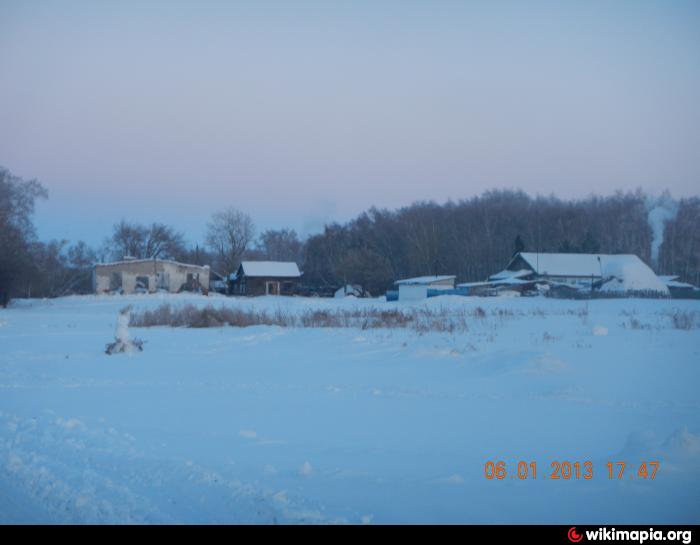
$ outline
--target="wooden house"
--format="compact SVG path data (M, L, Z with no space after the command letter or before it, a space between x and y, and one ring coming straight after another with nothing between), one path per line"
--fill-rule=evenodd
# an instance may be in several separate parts
M259 261L243 261L237 270L230 278L230 294L235 295L253 296L260 295L293 295L298 291L302 274L295 262Z

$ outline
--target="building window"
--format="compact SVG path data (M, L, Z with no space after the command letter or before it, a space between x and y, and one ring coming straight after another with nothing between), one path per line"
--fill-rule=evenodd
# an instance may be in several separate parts
M148 276L137 276L136 279L135 290L141 292L145 291L149 291L150 284Z
M112 272L110 276L110 291L120 291L122 288L122 272Z

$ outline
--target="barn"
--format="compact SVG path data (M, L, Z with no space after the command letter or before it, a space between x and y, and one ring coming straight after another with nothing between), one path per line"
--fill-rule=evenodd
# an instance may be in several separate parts
M234 295L254 296L261 295L292 295L296 293L299 287L302 274L295 262L263 261L243 261L235 273L230 276L230 293Z
M95 293L151 293L161 290L173 293L184 291L191 291L208 293L209 289L210 270L208 266L191 265L168 260L154 259L126 259L121 261L96 264L93 270L93 286Z

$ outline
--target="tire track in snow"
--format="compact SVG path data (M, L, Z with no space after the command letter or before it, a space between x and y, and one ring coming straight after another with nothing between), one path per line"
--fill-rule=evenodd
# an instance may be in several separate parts
M328 522L321 509L304 499L286 495L285 491L265 490L224 475L192 461L165 460L149 457L135 447L135 438L109 427L90 427L77 419L59 417L49 412L38 418L23 418L7 413L0 413L0 504L3 508L3 522L17 522L49 519L59 523L135 523L214 522L275 523Z

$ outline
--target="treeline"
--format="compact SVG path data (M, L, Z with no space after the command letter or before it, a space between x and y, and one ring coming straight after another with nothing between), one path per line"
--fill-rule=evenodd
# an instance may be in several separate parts
M677 212L673 220L666 222L664 231L663 242L659 248L658 269L661 274L672 274L679 275L682 280L700 286L700 198L694 197L680 200Z
M386 288L393 279L432 274L456 274L460 281L482 280L505 267L515 250L516 238L520 241L520 249L527 251L589 251L630 251L648 257L652 231L647 224L641 196L623 195L608 199L596 198L581 202L565 202L553 197L534 199L520 191L491 191L479 197L440 205L432 202L417 203L395 211L371 209L346 225L329 225L322 234L312 237L307 241L305 275L315 281L337 283L344 279L357 281L374 293Z
M654 234L648 220L652 199L639 190L605 197L592 196L581 200L564 200L554 197L532 197L521 191L490 191L473 198L441 204L423 201L395 210L373 208L347 223L326 225L323 232L302 240L293 229L268 230L257 234L251 217L231 207L213 214L207 226L206 238L202 243L188 244L185 234L172 227L156 222L146 225L123 220L115 224L111 235L96 249L82 242L70 243L65 240L38 241L32 222L35 200L48 197L45 188L36 180L25 181L0 167L0 304L6 304L10 297L50 297L91 291L92 265L96 262L133 258L160 258L205 265L224 276L233 272L242 259L296 260L304 272L304 283L313 288L336 288L346 284L360 284L372 294L381 294L398 278L436 274L456 274L459 281L481 280L502 269L515 251L635 253L661 274L675 274L692 283L700 283L700 197L672 201L674 213L666 220L657 260L652 254Z
M652 200L640 190L605 197L593 196L578 200L564 200L554 197L532 197L521 191L488 191L480 196L441 205L431 202L418 203L396 210L371 209L345 225L328 225L322 234L310 237L306 242L304 273L307 281L339 285L346 281L360 283L373 293L380 293L398 278L434 274L456 274L460 282L482 280L504 268L515 251L593 253L633 253L651 265L653 233L648 218ZM661 274L677 274L687 281L697 282L700 266L700 199L695 197L678 201L676 218L667 221L659 253L657 272Z
M184 233L171 226L156 222L145 225L123 219L114 225L111 233L99 247L93 248L82 241L71 243L65 239L38 240L32 219L36 201L48 198L48 191L36 180L26 180L11 173L8 169L0 167L0 306L6 306L11 297L51 297L92 292L92 271L95 263L119 260L127 257L137 259L167 259L208 266L223 276L233 273L243 258L294 261L302 265L304 257L304 243L292 229L266 230L257 236L250 216L231 208L214 213L207 227L206 239L203 244L188 244Z

